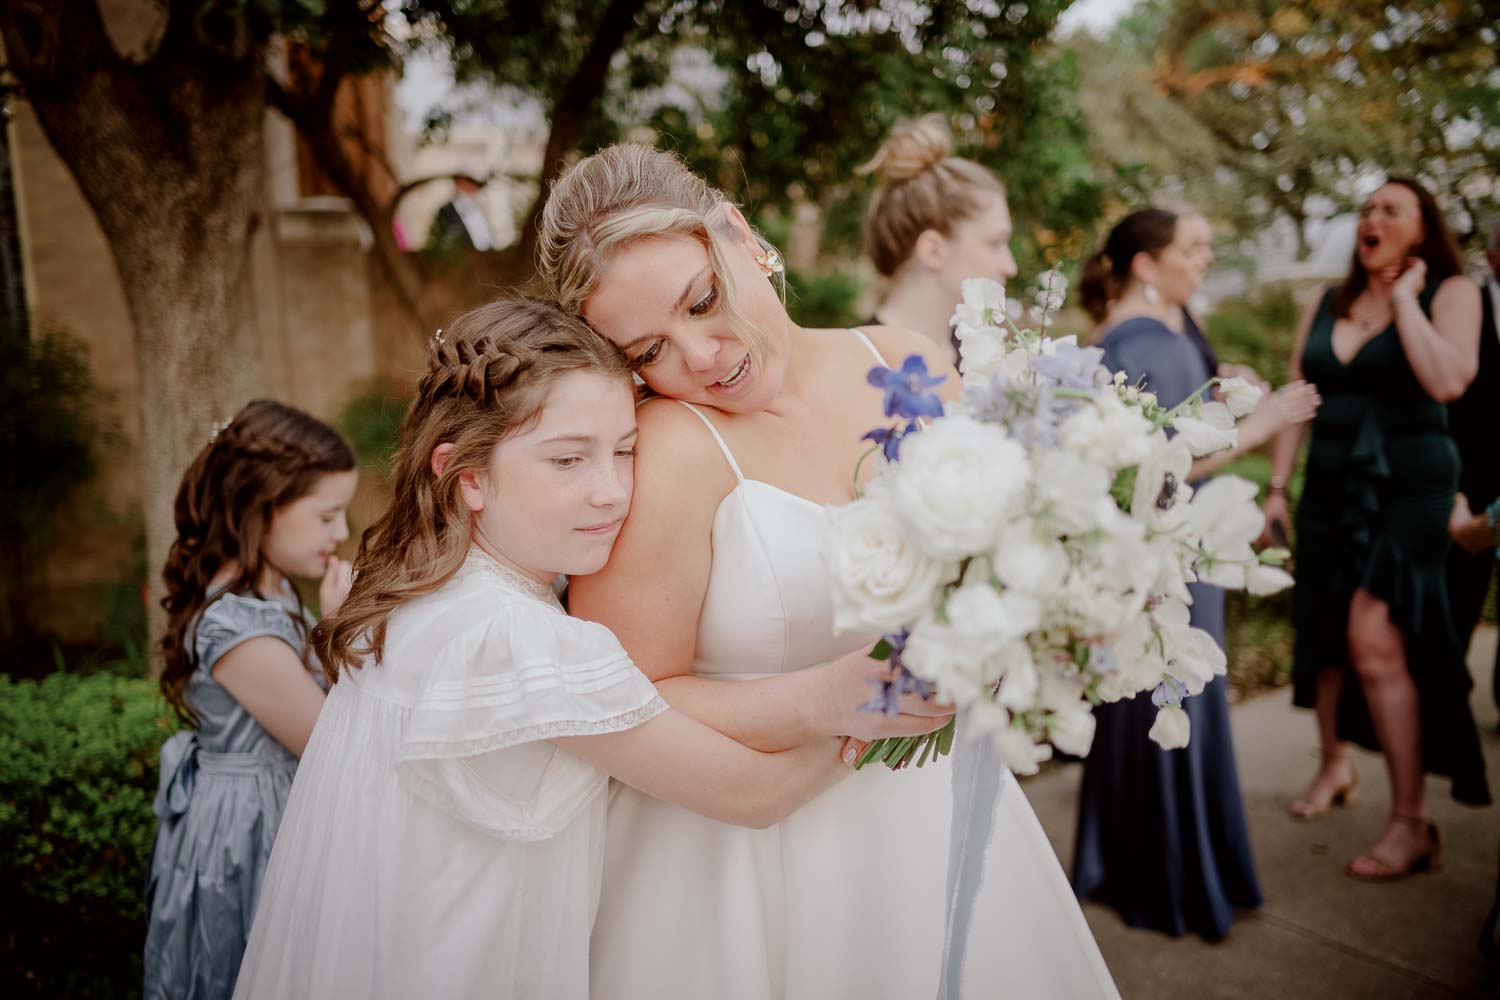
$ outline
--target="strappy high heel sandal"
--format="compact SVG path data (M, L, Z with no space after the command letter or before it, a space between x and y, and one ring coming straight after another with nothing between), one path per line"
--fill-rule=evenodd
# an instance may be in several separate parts
M1300 797L1289 804L1288 811L1294 818L1305 821L1327 814L1334 807L1346 807L1354 804L1358 783L1358 775L1351 760L1349 766L1350 777L1347 783L1333 792L1326 804L1319 804L1309 800L1307 796Z
M1441 868L1442 854L1442 842L1441 833L1436 823L1423 817L1395 816L1404 823L1425 825L1429 843L1428 848L1414 857L1403 867L1394 866L1369 852L1360 855L1346 865L1344 874L1356 880L1370 882L1393 882L1419 873L1435 871ZM1355 870L1361 861L1370 867L1367 871Z

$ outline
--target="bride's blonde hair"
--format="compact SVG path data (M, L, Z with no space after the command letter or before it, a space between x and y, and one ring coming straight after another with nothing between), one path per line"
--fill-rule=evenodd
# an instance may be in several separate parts
M764 335L738 306L738 290L726 256L739 245L739 235L723 209L730 203L724 194L696 175L675 154L642 144L619 144L599 151L569 168L554 185L542 214L537 249L537 270L552 297L564 308L579 315L617 252L642 239L682 236L696 240L706 249L732 328L758 359L764 355ZM772 244L751 231L763 253L776 253ZM779 273L770 275L782 292Z
M928 229L949 236L955 224L976 214L983 206L984 195L1006 196L1005 186L991 170L973 161L952 156L953 136L944 119L936 114L896 124L874 157L859 169L860 173L876 173L878 182L865 219L865 239L868 252L879 274L890 278L910 256L920 235Z

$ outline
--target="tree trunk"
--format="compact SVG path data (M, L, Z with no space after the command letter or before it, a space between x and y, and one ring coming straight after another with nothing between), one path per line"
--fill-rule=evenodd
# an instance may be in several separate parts
M7 56L49 140L91 205L113 253L135 332L142 435L140 447L150 583L150 618L152 647L161 634L160 571L175 534L172 505L181 474L212 433L212 424L227 419L262 387L253 306L251 242L265 210L263 122L266 109L261 44L253 39L245 22L183 0L175 4L157 51L144 63L127 62L114 50L93 0L11 0L0 17Z

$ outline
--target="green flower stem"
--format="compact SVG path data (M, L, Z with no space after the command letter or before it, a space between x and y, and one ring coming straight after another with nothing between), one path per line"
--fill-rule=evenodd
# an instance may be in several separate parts
M853 472L853 494L856 499L862 498L863 492L860 486L860 472L863 465L866 460L879 449L879 445L872 445L866 452L861 455L857 462Z
M858 770L873 761L881 761L893 769L909 764L920 754L915 766L922 767L929 758L935 760L951 752L955 734L956 720L951 720L942 729L921 736L901 738L890 738L873 741L855 762L854 769Z

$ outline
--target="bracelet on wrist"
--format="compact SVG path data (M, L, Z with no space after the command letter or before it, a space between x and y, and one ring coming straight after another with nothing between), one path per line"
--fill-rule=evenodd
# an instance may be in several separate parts
M1282 477L1272 476L1269 481L1268 488L1268 493L1273 494L1285 494L1287 489L1287 480Z

